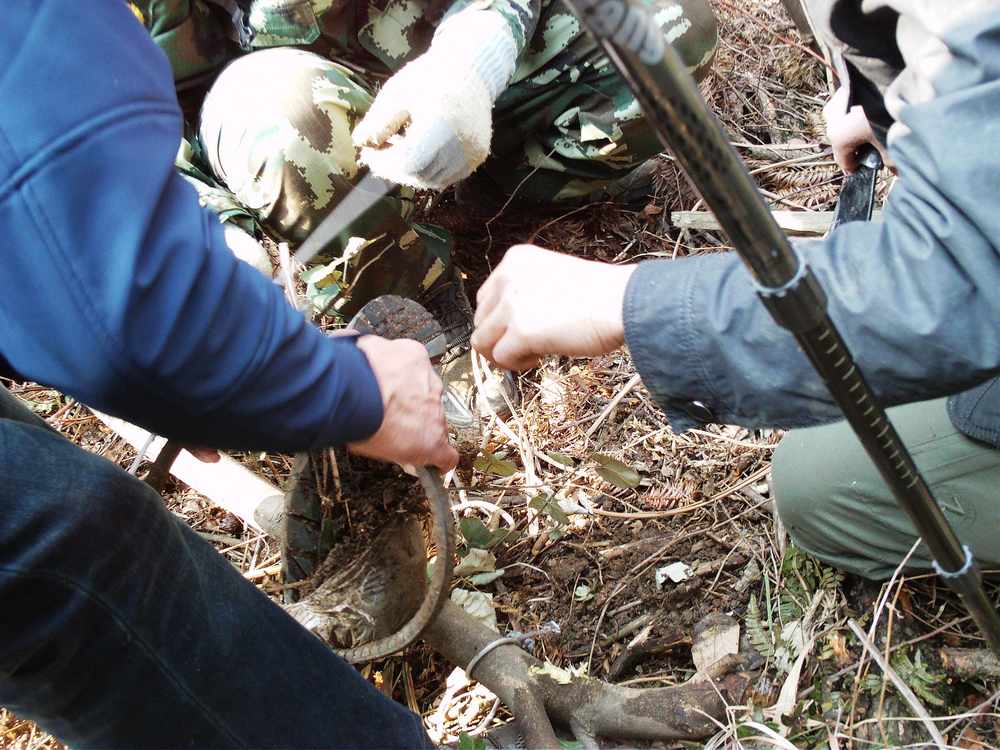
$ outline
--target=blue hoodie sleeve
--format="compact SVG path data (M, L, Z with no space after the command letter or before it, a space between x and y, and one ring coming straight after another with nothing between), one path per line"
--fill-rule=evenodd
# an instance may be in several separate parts
M177 175L172 165L183 127L168 63L122 1L6 0L0 34L0 211L4 260L0 278L0 357L21 374L59 389L91 405L140 424L160 434L217 447L295 450L363 439L376 431L383 417L380 394L368 361L350 339L328 339L286 304L279 289L227 250L219 221L199 205L195 191Z

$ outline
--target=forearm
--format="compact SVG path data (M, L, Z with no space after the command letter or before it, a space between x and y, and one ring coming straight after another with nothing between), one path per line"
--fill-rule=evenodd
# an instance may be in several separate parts
M845 225L826 240L798 245L804 259L815 272L829 299L829 312L877 395L889 406L958 392L1000 372L1000 343L994 322L1000 314L1000 301L994 291L1000 280L1000 256L992 237L1000 237L1000 225L990 233L983 224L994 223L986 200L969 197L964 212L911 169L895 192L880 223ZM756 426L800 426L833 420L840 416L825 387L788 332L777 326L759 301L748 273L733 252L671 262L659 261L640 265L630 282L624 305L626 340L645 382L679 428L690 424L684 410L694 400L708 405L716 421ZM945 188L951 179L938 175ZM972 204L981 203L978 216Z
M283 300L280 289L228 252L217 220L198 207L194 191L173 175L141 243L131 244L126 230L100 244L101 227L77 227L78 243L71 249L58 242L46 243L47 256L42 268L60 268L60 285L73 291L56 306L51 283L33 277L30 268L21 267L21 284L42 293L33 306L39 318L25 336L36 335L45 351L42 359L17 350L14 365L28 376L55 386L89 404L137 422L161 434L219 447L293 450L363 439L377 429L381 414L378 390L364 357L349 340L331 340L311 326ZM132 278L114 278L127 268Z
M278 288L228 251L218 219L198 205L197 194L174 172L173 159L180 136L180 119L167 66L124 5L102 3L99 10L50 1L15 6L9 26L0 28L0 61L11 72L0 80L0 98L21 103L0 112L0 185L0 211L10 248L0 280L0 356L22 375L58 388L88 403L169 436L220 447L293 450L361 439L375 432L382 418L379 391L365 358L349 341L327 339L285 303ZM29 26L41 37L58 29L67 42L56 49L25 41Z
M802 252L828 294L830 313L877 394L889 405L959 392L1000 372L1000 342L996 327L1000 306L995 290L1000 279L1000 219L993 205L1000 159L985 132L1000 112L1000 74L996 64L998 13L983 13L976 25L948 30L939 39L950 51L950 59L928 83L935 95L901 107L891 151L900 174L880 223L846 225L821 242L802 244ZM678 408L697 399L710 407L718 421L755 425L793 426L830 420L839 416L826 391L789 334L775 325L756 297L747 273L733 254L640 266L631 282L625 303L626 337L645 382L681 426L687 422Z
M497 0L491 3L485 8L475 0L456 0L449 9L441 25L442 29L456 14L470 11L487 12L500 18L506 23L515 46L515 56L519 56L526 48L536 29L541 12L541 0Z

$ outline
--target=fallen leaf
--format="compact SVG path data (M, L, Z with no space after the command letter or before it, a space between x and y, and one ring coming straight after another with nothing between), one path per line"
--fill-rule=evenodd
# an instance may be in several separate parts
M517 466L512 462L491 453L485 453L476 458L473 465L475 469L485 474L491 474L501 477L507 477L511 476L517 472Z
M482 548L470 548L467 553L454 568L454 574L458 576L468 576L476 573L491 572L496 570L496 558L492 553Z
M458 605L470 615L488 627L495 632L499 632L493 602L493 594L457 588L451 592L451 600Z
M957 740L957 747L963 750L984 750L990 746L971 726L967 726L963 731Z
M492 532L484 525L482 521L474 517L466 517L459 520L459 525L460 531L468 546L474 548L478 548L485 549L489 546L492 539Z
M560 525L567 525L571 522L560 506L558 501L552 494L540 494L529 500L529 507L547 515L556 523Z
M847 648L847 642L846 637L841 633L835 632L830 634L829 643L837 666L842 668L852 663L853 660Z
M500 578L505 574L505 569L503 568L494 571L478 573L469 577L471 583L476 586L482 586L487 585Z
M596 471L603 479L616 486L625 489L637 488L640 482L640 476L635 470L615 458L599 453L593 453L588 457L599 465Z
M561 453L553 451L547 451L546 454L551 460L559 464L569 467L575 466L575 461L571 456Z
M655 582L657 589L662 589L664 584L668 579L674 583L679 583L689 579L691 576L691 568L686 563L678 561L656 569L655 574Z
M738 622L729 617L720 617L717 621L713 622L695 638L691 649L692 659L698 672L704 672L721 659L727 656L737 654L739 650L740 627Z
M806 658L811 650L811 641L801 652L792 666L783 684L777 700L773 706L764 710L763 714L774 721L779 725L782 736L787 736L789 728L784 721L784 717L792 713L797 702L798 686L802 668Z
M473 737L464 732L459 734L457 750L486 750L487 746L485 739L481 737Z

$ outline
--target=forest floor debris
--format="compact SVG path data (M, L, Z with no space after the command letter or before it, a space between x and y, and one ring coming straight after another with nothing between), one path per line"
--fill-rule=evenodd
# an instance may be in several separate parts
M759 655L760 676L743 705L730 707L728 720L711 739L682 747L837 747L934 746L927 722L954 748L1000 747L1000 687L995 662L981 653L983 642L955 596L932 575L899 576L886 585L850 579L796 550L774 519L767 470L780 433L714 425L677 436L641 384L625 351L590 360L551 359L519 379L524 399L504 429L493 424L477 464L464 478L457 504L464 564L453 585L481 607L487 601L501 631L544 632L534 640L534 654L553 666L640 688L678 685L693 676L692 627L707 614L733 614L743 643ZM701 87L774 209L818 212L832 209L842 179L823 140L821 108L831 93L831 74L798 34L777 0L713 1L721 21L719 54L713 72ZM472 293L510 244L526 241L608 262L685 257L728 249L718 232L673 227L671 212L705 210L669 155L662 155L653 196L639 210L603 203L561 210L510 205L485 217L449 193L433 203L429 217L456 234L459 264L467 273ZM454 740L462 733L476 733L509 716L490 693L423 645L361 668L366 678L420 714L434 739ZM273 594L280 586L276 543L175 481L164 492L168 507L211 541L247 578ZM41 385L4 382L34 410L77 444L128 468L136 453L77 402ZM31 724L0 708L0 747L39 750L62 746ZM282 485L291 474L291 456L246 452L235 457L269 482ZM384 501L344 493L339 503L362 528L366 512ZM878 189L883 199L892 180L886 171ZM667 565L684 575L658 575ZM871 658L870 648L878 648L883 666ZM858 626L871 643L862 646Z

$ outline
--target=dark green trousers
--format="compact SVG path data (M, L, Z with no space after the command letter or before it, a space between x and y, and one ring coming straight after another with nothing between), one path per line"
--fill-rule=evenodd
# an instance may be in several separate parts
M782 440L773 458L773 480L778 512L796 546L834 566L872 579L888 578L916 540L916 532L907 515L900 509L849 427L843 422L791 432ZM955 430L946 413L946 398L888 409L889 416L963 543L968 544L983 568L1000 568L1000 451L967 437ZM930 569L931 561L925 545L920 546L910 561L911 569Z

